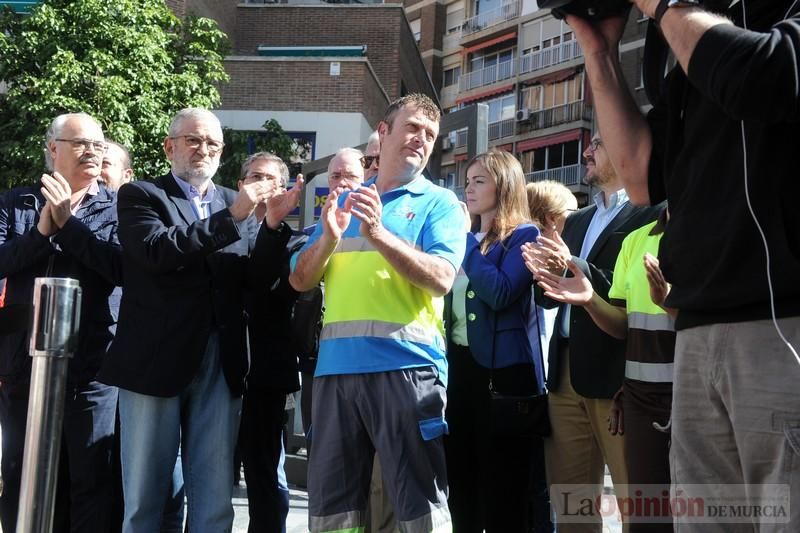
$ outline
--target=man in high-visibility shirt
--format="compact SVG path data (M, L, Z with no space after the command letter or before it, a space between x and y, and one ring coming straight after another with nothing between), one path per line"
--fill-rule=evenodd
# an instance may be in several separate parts
M446 430L444 415L447 372L442 322L443 296L449 291L463 257L465 245L463 212L454 194L429 182L422 174L438 135L440 111L427 96L413 94L392 102L378 128L381 140L379 175L354 191L331 190L317 229L301 252L289 281L297 291L308 290L325 277L326 309L314 384L311 437L313 445L309 468L309 524L312 532L363 532L373 448L380 458L384 480L402 532L448 532L452 531L447 503L447 482L442 437Z

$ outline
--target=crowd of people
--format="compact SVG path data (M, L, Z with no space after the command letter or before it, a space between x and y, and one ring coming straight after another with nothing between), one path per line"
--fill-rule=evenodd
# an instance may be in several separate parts
M619 73L619 42L625 20L618 16L596 21L566 16L584 52L599 129L585 148L586 182L597 191L584 208L560 182L527 183L520 162L508 151L490 150L467 162L463 202L422 175L439 135L440 110L429 97L413 93L391 103L364 151L343 146L328 165L329 194L315 226L295 231L284 220L300 203L303 176L289 189L289 167L275 154L256 152L243 162L237 192L213 183L224 145L220 121L208 110L187 107L174 116L163 144L170 172L134 181L129 149L104 137L101 124L86 112L57 115L45 134L47 171L39 183L0 193L0 266L6 309L30 305L36 276L71 277L82 284L81 323L75 356L69 364L54 530L129 533L231 531L232 493L240 457L245 469L251 532L283 532L290 501L283 468L286 395L302 389L301 410L308 443L309 530L313 532L508 533L601 531L604 473L607 466L625 531L790 531L800 523L800 398L798 392L800 325L800 216L794 205L800 186L791 174L792 129L798 121L800 13L796 2L695 2L636 0L638 8L657 23L678 64L657 84L662 92L648 116L643 118ZM30 374L27 321L0 324L0 424L2 428L1 529L16 530ZM744 506L742 513L722 522L676 512L676 490L708 504Z

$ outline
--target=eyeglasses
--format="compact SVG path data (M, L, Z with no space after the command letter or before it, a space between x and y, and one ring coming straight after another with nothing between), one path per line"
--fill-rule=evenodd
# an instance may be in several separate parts
M602 141L599 139L593 139L590 143L590 147L592 152L597 150L599 146L602 146Z
M336 181L342 179L352 180L356 180L361 181L363 178L352 173L347 172L347 173L334 172L329 174L329 180Z
M220 153L223 149L225 145L224 142L211 139L206 139L193 135L179 135L170 137L172 139L183 138L187 146L191 149L195 150L199 149L201 145L205 144L210 155L214 156Z
M361 163L363 168L366 170L366 169L370 169L372 166L373 162L379 162L379 156L367 156L365 155L360 158Z
M268 174L260 173L247 174L243 179L245 180L258 181L278 181L283 186L283 181L281 177Z
M105 153L108 146L104 141L99 141L79 138L73 139L56 138L54 141L70 143L73 149L74 150L84 152L91 149L94 152Z

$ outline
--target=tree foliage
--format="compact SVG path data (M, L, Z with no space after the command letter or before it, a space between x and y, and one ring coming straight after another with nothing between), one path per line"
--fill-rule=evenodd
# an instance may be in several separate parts
M44 168L43 153L45 132L50 121L59 113L85 111L100 121L107 136L131 148L137 177L146 178L162 174L167 166L162 147L171 117L180 109L189 106L211 108L221 101L216 85L228 80L222 61L229 48L227 37L212 19L189 17L183 20L175 16L162 0L47 0L34 8L29 16L20 16L7 9L0 15L0 77L7 85L7 93L0 96L0 190L37 180Z
M223 130L225 147L221 164L218 173L220 183L236 190L242 164L249 154L262 151L271 153L281 158L289 167L293 174L297 172L290 163L297 158L299 150L293 139L286 134L278 122L274 119L270 119L262 125L263 131L238 131L227 128Z

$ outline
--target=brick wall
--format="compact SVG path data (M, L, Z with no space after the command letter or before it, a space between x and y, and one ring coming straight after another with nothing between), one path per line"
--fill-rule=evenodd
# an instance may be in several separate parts
M391 96L395 96L399 89L400 81L397 66L399 62L399 27L403 13L401 7L366 6L280 6L239 7L234 42L235 53L246 55L255 55L258 46L330 46L367 45L367 54L379 79Z
M255 58L251 60L226 60L225 67L232 80L220 88L222 99L221 109L287 111L347 112L362 113L372 125L377 123L387 105L387 101L365 61L341 61L340 76L330 76L330 60L324 60L263 60Z

